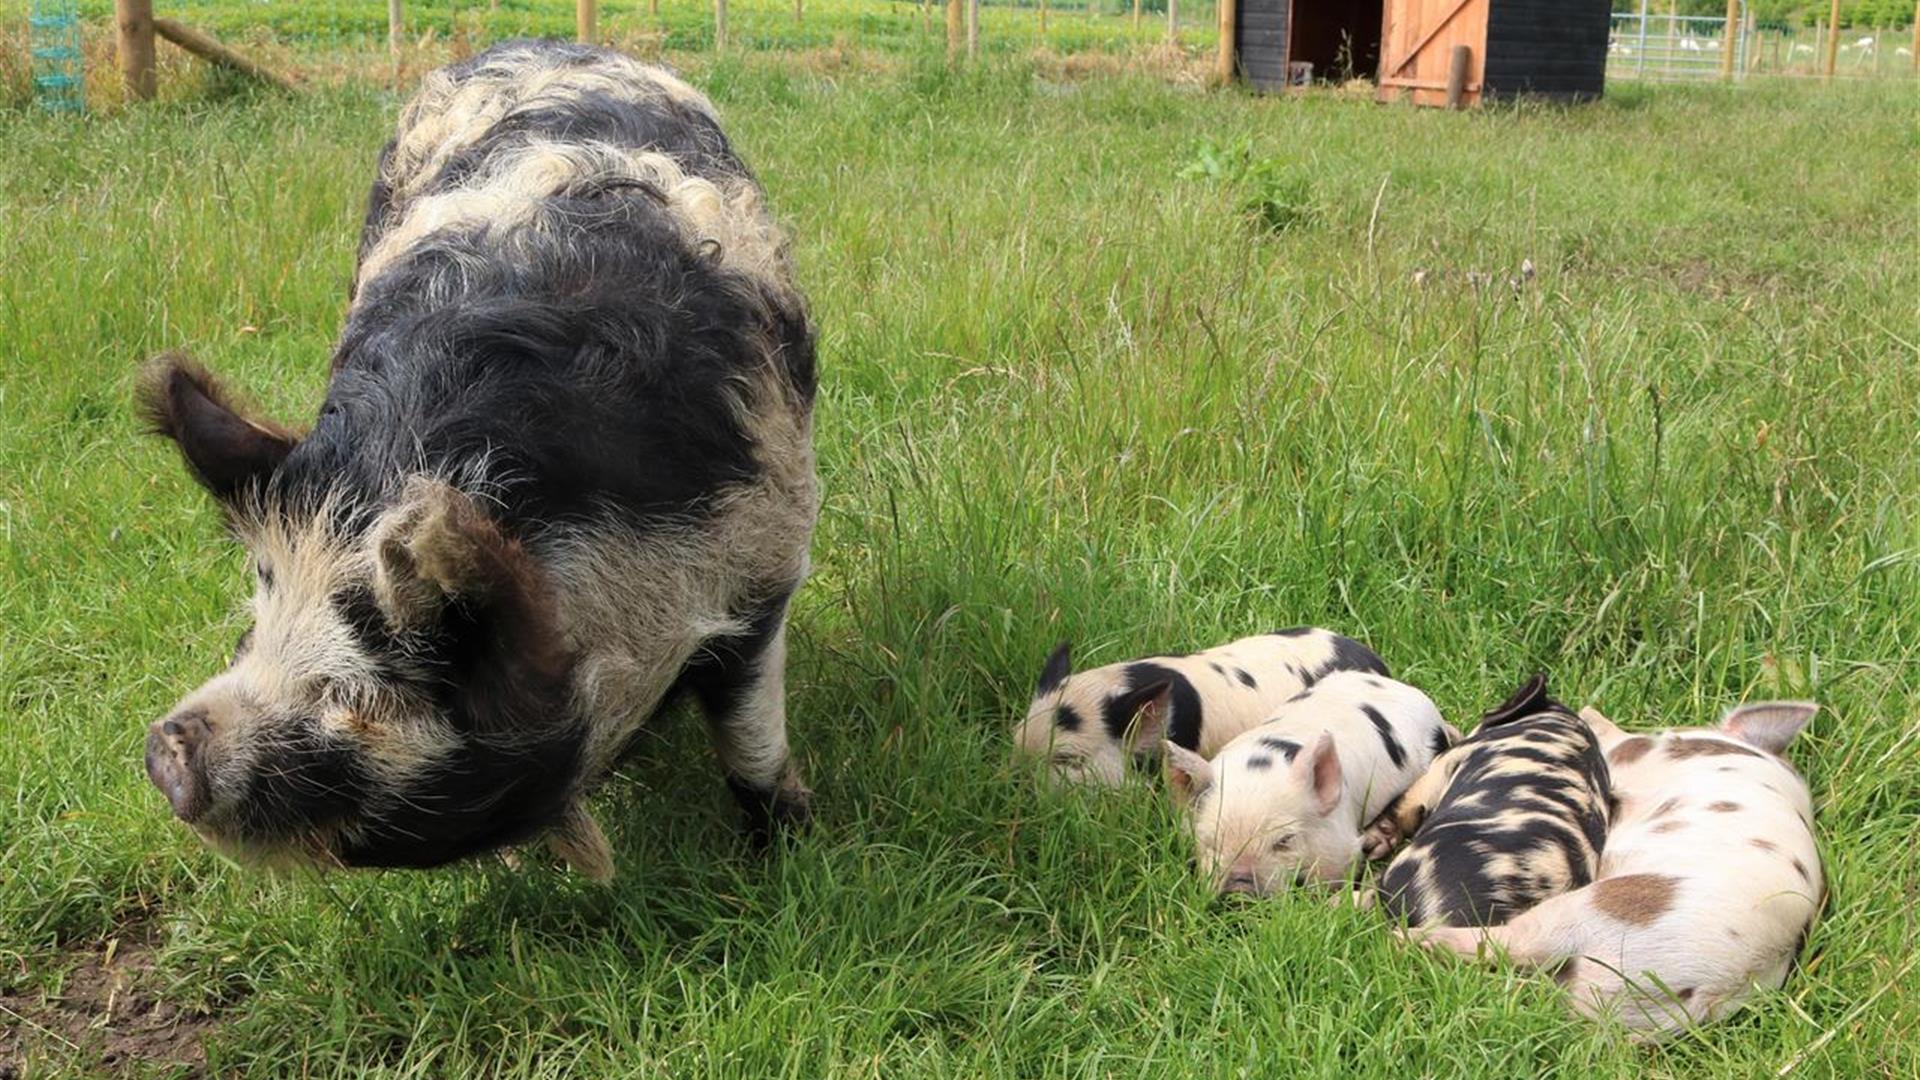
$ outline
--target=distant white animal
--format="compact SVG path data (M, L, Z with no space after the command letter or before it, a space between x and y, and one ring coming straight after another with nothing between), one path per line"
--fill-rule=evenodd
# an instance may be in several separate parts
M1872 50L1876 44L1876 38L1869 36L1860 38L1854 43L1854 47L1864 50Z
M1681 39L1680 46L1683 50L1695 52L1704 51L1701 42L1691 37Z

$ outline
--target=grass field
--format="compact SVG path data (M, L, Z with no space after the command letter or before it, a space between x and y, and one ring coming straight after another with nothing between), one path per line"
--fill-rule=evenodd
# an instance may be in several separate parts
M817 828L771 858L745 852L697 722L668 723L597 800L623 870L613 887L488 862L428 873L272 876L222 863L171 821L139 768L144 725L222 662L238 629L246 568L165 446L135 436L128 373L148 353L186 345L288 419L312 414L342 309L362 194L395 102L351 89L282 100L178 101L77 122L0 112L0 717L0 1075L170 1074L200 1053L213 1074L344 1076L1218 1076L1912 1077L1920 1074L1920 618L1920 245L1910 85L1619 88L1603 105L1441 114L1325 96L1257 100L1120 77L1055 83L1014 59L956 76L928 57L884 73L784 74L777 59L688 60L791 224L823 339L818 441L828 499L793 630L792 729L820 798ZM1295 623L1323 623L1364 638L1465 725L1535 668L1629 726L1706 722L1743 697L1811 695L1826 708L1792 752L1813 786L1833 896L1790 983L1732 1021L1656 1048L1632 1048L1565 1016L1550 985L1397 949L1377 917L1307 896L1223 907L1201 889L1158 791L1046 794L1009 762L1007 733L1047 647L1070 636L1087 664ZM1220 175L1179 177L1209 143Z

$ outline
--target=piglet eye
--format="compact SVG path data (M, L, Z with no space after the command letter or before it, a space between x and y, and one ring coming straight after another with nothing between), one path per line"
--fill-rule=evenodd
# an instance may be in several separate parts
M274 579L272 569L263 562L258 562L255 566L256 575L262 586L270 588L273 584Z
M1270 846L1272 851L1279 852L1283 852L1291 850L1294 844L1294 836L1283 836L1272 841Z

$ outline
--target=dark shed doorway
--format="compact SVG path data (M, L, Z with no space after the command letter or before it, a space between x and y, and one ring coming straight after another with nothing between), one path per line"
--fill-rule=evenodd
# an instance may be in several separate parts
M1382 0L1239 0L1235 16L1239 66L1250 83L1261 90L1277 90L1306 81L1339 83L1355 78L1375 79L1379 66L1383 24Z

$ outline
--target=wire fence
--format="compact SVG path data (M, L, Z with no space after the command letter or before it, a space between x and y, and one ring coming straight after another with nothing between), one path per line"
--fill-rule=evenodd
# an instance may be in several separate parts
M577 0L402 0L398 25L390 25L388 0L151 0L154 18L177 21L310 85L375 82L399 85L406 75L477 51L494 42L517 37L575 38L581 25ZM890 64L922 55L949 51L946 0L598 0L591 23L593 39L648 58L807 52ZM1218 41L1216 0L978 0L966 53L979 56L1034 56L1083 73L1134 65L1178 79L1200 81ZM57 0L78 17L75 72L84 67L85 98L96 103L116 103L125 97L115 78L115 0ZM47 99L35 79L28 7L44 0L0 0L0 107ZM174 82L164 70L186 71L194 63L166 46L159 51L163 95Z
M398 26L389 23L389 0L152 0L155 15L196 29L312 86L367 81L400 87L407 76L507 38L529 36L572 38L579 32L581 6L574 0L401 0ZM649 58L808 52L798 63L823 63L850 56L880 63L955 50L946 0L598 0L592 22L592 38ZM1205 82L1219 45L1217 0L979 0L963 4L965 55L1038 57L1068 74L1135 69L1181 81ZM114 0L0 0L0 108L37 100L49 108L78 109L84 101L112 104L125 97L115 71ZM1733 75L1818 75L1831 47L1835 74L1845 78L1913 74L1913 43L1907 31L1842 29L1838 41L1827 28L1761 28L1744 10L1733 27ZM1721 74L1728 40L1726 19L1651 13L1648 0L1627 0L1640 10L1615 15L1607 69L1610 79L1706 79ZM198 64L168 46L158 53L163 70L184 74Z
M987 48L1020 47L1047 42L1064 49L1115 48L1165 39L1169 2L1173 3L1176 34L1198 46L1212 41L1217 8L1212 0L980 0L980 44ZM748 49L778 49L846 44L885 50L921 47L944 35L944 0L726 0L727 46ZM226 40L268 42L322 49L387 47L389 12L387 0L154 0L154 14L187 23ZM497 40L519 36L573 37L576 27L576 0L402 0L402 31L411 38ZM716 0L602 0L595 4L597 34L608 39L647 38L669 51L700 51L716 46ZM78 0L80 15L90 25L107 25L113 17L113 0ZM20 0L0 0L0 17L26 5Z
M1725 16L1684 16L1650 11L1643 0L1639 11L1612 15L1607 74L1611 79L1681 80L1762 75L1826 77L1830 50L1833 77L1871 77L1914 74L1914 40L1910 29L1813 27L1760 26L1744 3L1730 34Z

